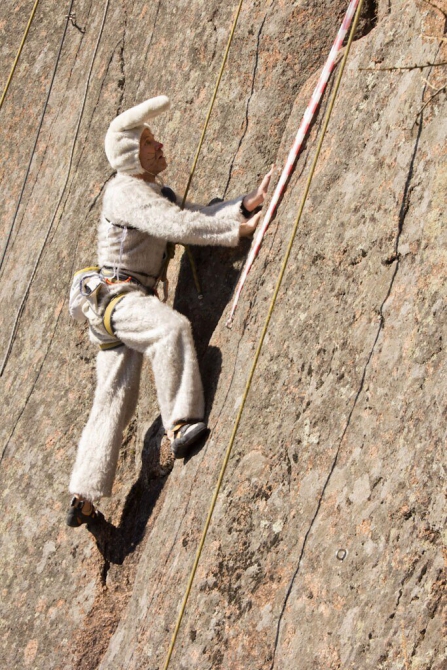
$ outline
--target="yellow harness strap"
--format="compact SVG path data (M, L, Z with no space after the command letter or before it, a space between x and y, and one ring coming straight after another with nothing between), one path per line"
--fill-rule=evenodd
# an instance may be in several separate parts
M99 345L100 349L104 351L105 350L109 350L124 346L124 345L121 341L117 340L116 342L104 343Z
M113 330L112 322L112 318L113 312L119 302L128 294L126 293L122 294L119 294L113 297L108 304L105 310L103 320L103 324L107 332L111 337L115 337L117 339L115 334Z
M100 269L100 267L98 266L90 266L85 268L84 268L75 272L73 276L75 277L81 274L92 271L98 272Z

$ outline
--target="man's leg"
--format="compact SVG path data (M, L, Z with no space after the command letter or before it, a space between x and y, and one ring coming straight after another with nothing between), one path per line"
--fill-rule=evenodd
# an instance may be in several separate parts
M144 296L135 292L127 296L119 303L114 311L112 319L114 329L117 336L128 347L145 354L150 359L154 373L157 395L164 427L169 429L182 420L201 420L204 415L204 401L202 384L190 324L186 318L152 296Z
M132 417L137 404L142 361L142 354L123 346L112 350L99 352L97 358L97 385L92 409L87 423L83 431L78 448L77 456L69 487L70 492L90 501L103 496L110 496L113 483L124 429Z

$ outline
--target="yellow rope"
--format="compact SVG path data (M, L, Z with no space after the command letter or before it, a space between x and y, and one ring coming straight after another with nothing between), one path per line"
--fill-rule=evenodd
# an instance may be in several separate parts
M311 167L294 226L282 264L266 319L256 351L233 429L226 452L202 534L177 621L163 670L167 670L175 644L199 562L211 520L229 460L246 401L271 318L289 259L296 234L307 198L323 142L331 116L355 32L364 0L360 0L349 35L348 41L329 106L325 116L322 129L315 156Z
M8 90L18 62L32 22L38 5L40 0L35 0L35 2L27 25L17 54L13 64L4 90L2 94L0 101L0 111L1 109Z
M92 72L103 33L109 6L111 0L105 0L103 15L89 70L88 71L86 82L79 115L73 138L65 180L58 200L34 265L27 285L14 321L12 330L0 370L0 378L3 374L11 353L18 329L20 320L26 304L32 284L45 249L70 179L75 149L86 104ZM67 29L70 12L66 20L65 29ZM73 0L70 5L70 11L73 4ZM63 40L62 40L60 49L62 49ZM61 51L60 51L57 58L59 59Z
M182 211L185 205L190 186L193 178L206 133L211 115L222 77L237 24L242 6L244 0L240 0L235 16L218 76L210 103L208 111L199 142L195 155L186 186L181 205ZM202 293L196 267L190 248L185 244L185 248L191 265L194 281L199 298L202 298ZM167 259L166 272L169 264L169 259Z
M196 265L192 252L189 246L185 244L185 250L187 254L191 267L191 269L193 274L193 278L199 300L202 300L203 296L201 289L201 287Z
M3 248L0 257L0 271L3 265L18 215L24 193L27 183L40 135L53 87L67 31L72 8L75 0L70 0L69 5L68 14L66 18L62 37L59 45L55 63L46 96L30 157L23 181L13 218L7 233Z
M224 69L226 63L233 38L237 24L243 2L243 0L240 0L233 23L224 56L214 90L204 125L195 156L188 180L183 198L181 207L184 207L189 190L196 167L198 159L203 143L211 115Z

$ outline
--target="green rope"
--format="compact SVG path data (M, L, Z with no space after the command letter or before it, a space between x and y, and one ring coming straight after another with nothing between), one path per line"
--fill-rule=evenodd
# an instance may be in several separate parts
M316 167L339 88L357 25L363 2L360 0L350 32L345 52L334 88L330 103L327 110L316 152L309 174L296 219L284 258L281 267L266 319L248 377L240 406L226 452L202 534L177 621L163 670L168 668L185 610L204 545L211 520L223 480L251 385L271 318L289 259L294 241L302 215Z

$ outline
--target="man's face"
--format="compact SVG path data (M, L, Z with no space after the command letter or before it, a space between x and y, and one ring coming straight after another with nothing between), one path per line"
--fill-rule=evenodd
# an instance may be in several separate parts
M160 142L156 141L151 131L147 128L145 128L140 138L140 144L139 157L142 167L151 174L157 175L167 168L167 162L163 154L163 146Z

